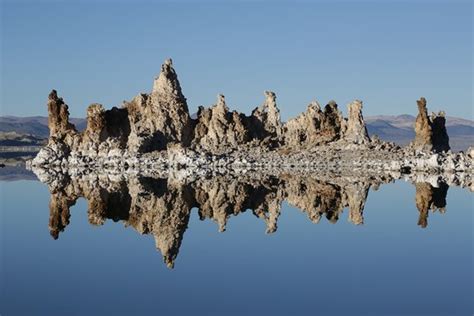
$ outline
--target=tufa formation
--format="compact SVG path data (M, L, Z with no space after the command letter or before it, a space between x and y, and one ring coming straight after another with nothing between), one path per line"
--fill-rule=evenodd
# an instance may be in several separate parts
M178 77L173 67L172 60L168 58L162 66L159 76L155 79L151 93L138 95L121 106L106 110L101 104L91 104L87 110L87 128L81 133L69 121L68 107L54 89L50 94L48 100L48 108L50 135L47 146L41 150L35 159L31 162L32 166L89 164L90 162L109 157L139 157L144 154L156 154L167 153L168 157L174 157L176 152L182 153L197 152L206 155L219 155L237 152L253 152L255 157L260 157L260 152L289 153L310 152L311 156L319 148L332 148L352 151L356 150L372 152L383 150L386 156L398 152L398 156L393 155L393 161L399 161L399 156L409 154L392 144L370 139L365 124L362 113L362 101L356 100L348 104L348 117L344 118L335 101L331 101L322 109L317 101L308 104L307 111L284 123L281 119L274 91L264 91L265 100L262 105L254 109L250 116L230 110L223 95L219 94L215 105L209 108L199 107L196 118L190 116L187 101L182 92ZM425 152L447 152L449 148L449 138L446 131L444 112L428 116L425 98L417 100L419 113L415 125L416 137L409 150L413 149Z
M87 111L87 129L79 133L69 121L68 107L53 89L48 101L50 137L48 146L51 152L63 148L65 157L70 153L92 157L116 150L126 150L130 155L165 150L174 144L213 153L219 153L247 146L262 146L268 148L285 147L294 149L305 148L337 141L344 141L357 144L366 144L370 142L362 115L362 101L355 101L349 105L349 118L345 120L334 101L329 102L322 111L317 102L310 103L306 112L286 123L282 123L274 91L264 91L265 100L262 105L254 109L250 116L230 110L226 104L224 96L220 94L215 105L209 108L199 107L196 119L190 117L186 99L182 92L178 77L172 65L172 60L168 58L162 66L160 74L155 80L151 94L140 94L119 108L115 107L108 111L100 104L91 104Z
M415 123L415 138L413 145L416 149L423 150L432 150L436 152L447 152L450 148L449 143L449 139L445 125L446 121L444 112L439 112L438 114L432 113L431 118L428 115L426 98L422 97L417 101L418 113Z

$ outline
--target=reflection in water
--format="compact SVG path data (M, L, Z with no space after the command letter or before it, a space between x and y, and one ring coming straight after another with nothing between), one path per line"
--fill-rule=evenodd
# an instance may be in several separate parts
M434 213L437 209L441 213L445 213L446 209L446 199L447 193L449 186L445 183L440 183L438 187L434 187L429 183L415 183L416 191L416 206L419 212L419 218L418 223L422 228L426 228L428 225L428 213L430 209Z
M108 219L115 221L122 221L142 234L152 234L167 266L172 268L178 254L184 233L187 228L192 208L197 208L201 220L210 219L216 222L220 232L225 231L227 222L231 216L236 216L248 210L266 223L266 233L272 233L276 231L282 203L284 200L304 212L313 223L318 223L324 216L330 223L337 223L345 207L349 209L348 220L357 226L364 223L363 212L369 189L377 190L381 184L395 181L391 176L384 176L365 178L335 177L324 179L291 175L258 177L244 176L240 177L216 176L194 180L185 180L144 177L119 178L118 180L103 179L98 176L77 180L66 177L55 183L50 185L51 195L49 228L52 236L55 240L69 223L70 207L82 196L88 201L88 221L94 225L102 225ZM427 182L416 183L416 205L420 214L418 223L421 227L426 228L429 210L439 209L442 214L445 210L448 185L442 182L436 187Z

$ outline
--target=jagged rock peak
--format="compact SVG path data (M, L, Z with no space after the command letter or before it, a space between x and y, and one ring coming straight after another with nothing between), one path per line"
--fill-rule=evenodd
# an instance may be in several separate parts
M445 124L446 124L445 112L441 111L437 114L433 113L430 118L428 115L426 98L422 97L417 102L419 112L415 122L415 139L413 144L416 149L423 150L433 150L437 152L447 151L450 149L449 140Z
M172 61L171 57L162 64L161 69L159 76L155 79L153 87L152 94L153 94L165 100L170 99L175 99L180 102L186 104L186 99L182 93L181 87L179 82L178 77L173 67ZM186 109L187 111L187 104Z
M68 105L64 102L62 98L58 97L57 91L53 89L50 93L48 97L48 125L50 132L50 137L55 137L62 138L67 132L76 132L75 126L69 122L69 116Z
M153 90L149 96L145 95L139 95L130 102L125 105L128 112L128 119L130 123L130 135L128 138L128 147L133 152L147 152L165 149L168 143L181 143L187 147L190 141L192 125L185 96L183 96L178 78L174 69L173 69L171 60L167 60L162 66L160 74L155 80Z
M297 117L288 121L284 127L284 137L286 145L293 148L305 148L328 143L340 139L345 129L345 121L342 114L339 110L335 101L330 101L325 107L324 111L322 111L320 105L315 100L308 105L306 112L301 114Z
M301 114L295 118L291 119L285 123L284 130L285 144L291 147L304 147L317 144L319 140L319 134L323 118L323 114L320 106L318 102L312 101L308 106L306 112Z
M356 144L366 144L370 142L370 140L366 126L363 118L362 111L362 101L358 100L355 100L348 105L348 110L349 114L347 122L345 129L345 139Z
M426 150L432 150L432 131L430 121L427 110L427 103L426 98L422 97L417 101L418 110L418 114L416 118L415 125L415 139L414 144L417 149Z
M94 103L89 106L87 110L87 125L86 129L84 133L84 141L89 141L97 143L103 140L107 137L106 132L106 126L105 111L104 107L100 104Z
M215 106L216 109L219 109L219 112L228 112L229 110L226 104L225 97L223 94L219 94L217 97L217 104Z
M311 101L307 108L308 111L313 111L317 112L321 111L321 107L319 103L315 100Z
M276 134L279 136L281 135L282 129L281 119L280 112L277 106L276 99L276 95L274 92L270 91L264 91L265 97L264 109L265 107L268 114L267 117L269 127L274 128Z
M229 148L234 148L241 144L243 144L249 140L248 132L244 123L244 117L236 112L230 112L226 104L224 95L220 94L217 97L217 103L210 108L206 109L201 106L198 110L198 115L193 137L192 144L202 147L209 150L215 150Z
M282 135L283 126L281 122L280 112L277 106L276 99L276 94L271 91L264 91L265 99L264 103L259 107L255 108L252 113L248 126L249 130L251 130L253 138L262 139L268 138L278 140Z

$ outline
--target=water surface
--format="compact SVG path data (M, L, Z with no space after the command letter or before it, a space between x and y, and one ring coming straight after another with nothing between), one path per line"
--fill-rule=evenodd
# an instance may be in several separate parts
M452 186L444 193L427 184L416 186L402 181L359 189L348 194L346 189L331 191L325 182L298 188L291 186L274 192L271 185L263 189L257 186L245 191L239 185L216 188L211 180L196 187L185 187L162 179L157 182L146 180L132 189L128 186L101 193L100 198L89 192L88 201L81 197L69 209L70 217L66 216L63 202L71 196L72 188L51 195L47 186L37 181L24 180L1 182L2 259L1 264L1 315L136 315L162 314L169 315L351 315L362 314L385 315L472 315L473 277L472 252L473 203L471 191ZM328 211L320 214L300 209L311 205L320 210L326 205ZM213 199L206 195L217 190L227 193L222 197ZM148 220L161 223L158 228L139 226ZM420 210L427 202L430 209L447 204L440 210ZM156 209L138 209L153 202ZM239 211L235 201L241 201L244 209ZM365 201L365 189L370 190Z

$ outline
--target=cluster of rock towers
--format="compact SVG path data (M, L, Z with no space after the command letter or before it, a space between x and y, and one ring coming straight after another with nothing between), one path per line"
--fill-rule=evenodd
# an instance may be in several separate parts
M284 147L293 150L301 150L337 141L344 141L349 143L362 145L371 143L362 114L362 101L356 100L348 105L348 117L344 119L335 102L331 101L322 109L317 102L310 103L305 112L283 124L276 102L276 94L270 91L265 91L265 101L261 106L254 109L250 116L229 110L223 95L218 96L217 103L209 108L199 107L196 118L191 118L177 75L172 65L172 61L168 58L162 66L160 74L155 80L151 94L140 94L119 108L115 107L107 111L101 104L91 104L87 110L87 128L80 133L69 121L68 107L53 89L49 96L48 103L50 138L48 146L65 153L76 152L86 156L117 149L133 154L164 150L172 143L208 152L222 152L244 146L262 146L270 149L280 147ZM449 147L443 114L428 118L425 99L418 100L419 112L415 127L416 138L413 144L416 148L429 150L446 151Z

